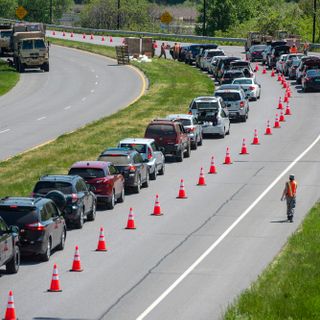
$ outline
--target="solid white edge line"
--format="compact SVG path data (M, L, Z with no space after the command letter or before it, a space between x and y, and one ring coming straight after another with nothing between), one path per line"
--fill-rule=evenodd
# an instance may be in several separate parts
M40 121L46 119L46 116L45 116L38 118L37 121Z
M193 271L227 236L243 219L264 197L279 181L294 165L298 162L317 144L320 139L320 133L317 138L280 174L260 195L225 231L189 268L168 288L164 292L143 312L135 320L142 320L159 304Z
M0 131L0 134L5 133L9 131L10 131L10 129L6 129L2 131Z

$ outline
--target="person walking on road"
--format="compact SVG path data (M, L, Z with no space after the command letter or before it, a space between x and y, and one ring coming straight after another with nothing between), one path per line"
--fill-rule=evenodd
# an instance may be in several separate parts
M166 48L166 46L164 42L161 44L161 52L159 56L160 59L163 55L165 59L167 59L165 50Z
M296 202L296 197L297 183L295 180L294 174L293 176L292 173L289 177L289 181L286 182L281 199L282 202L285 198L286 199L287 205L287 215L288 221L293 222L294 208L295 210Z
M307 55L308 54L309 46L309 45L306 41L303 46L303 51L304 55Z

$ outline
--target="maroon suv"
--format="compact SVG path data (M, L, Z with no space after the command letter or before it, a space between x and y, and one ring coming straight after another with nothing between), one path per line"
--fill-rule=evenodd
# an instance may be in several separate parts
M99 204L99 202L102 203L109 209L113 209L115 205L115 201L119 203L124 201L125 194L124 191L124 178L113 164L109 162L101 161L81 161L73 164L70 169L68 175L78 175L82 177L86 182L88 184L92 186L92 190L96 196Z
M190 139L182 124L176 121L156 119L151 122L147 127L145 133L145 138L151 138L155 139L156 144L165 156L170 155L174 156L178 162L182 162L184 155L186 158L190 157L191 150L190 143Z

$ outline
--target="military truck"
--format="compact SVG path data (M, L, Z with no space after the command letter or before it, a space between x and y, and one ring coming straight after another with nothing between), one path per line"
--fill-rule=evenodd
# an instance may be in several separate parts
M261 44L262 40L262 34L260 32L250 31L249 33L248 31L247 39L245 43L245 51L249 51L247 50L253 45L257 44Z
M29 32L15 32L12 37L13 53L13 63L16 68L18 72L24 72L25 69L30 68L39 68L47 72L49 71L49 48L48 44L43 36L43 31L31 31Z
M11 39L13 31L12 29L12 25L10 24L0 24L0 57L8 55L11 50Z

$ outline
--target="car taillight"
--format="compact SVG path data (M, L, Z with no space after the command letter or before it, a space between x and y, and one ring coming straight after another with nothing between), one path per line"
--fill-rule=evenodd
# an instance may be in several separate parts
M190 132L188 133L193 132L195 131L195 128L193 127L191 128L187 128L187 132Z
M32 230L41 231L45 230L45 226L40 223L41 222L37 222L35 223L27 224L25 225L25 229Z
M192 111L189 111L188 114L191 115L192 115Z
M249 90L254 90L255 89L254 86L249 86Z
M71 197L72 199L72 203L74 203L78 201L78 196L76 195L78 194L72 193Z
M305 81L310 81L311 79L307 77L306 76Z
M136 171L136 167L131 165L131 167L130 165L128 169L129 171L130 172L135 172Z
M242 100L240 103L240 108L243 108L245 104L244 103Z
M152 159L152 151L149 147L148 149L148 158L149 160Z

